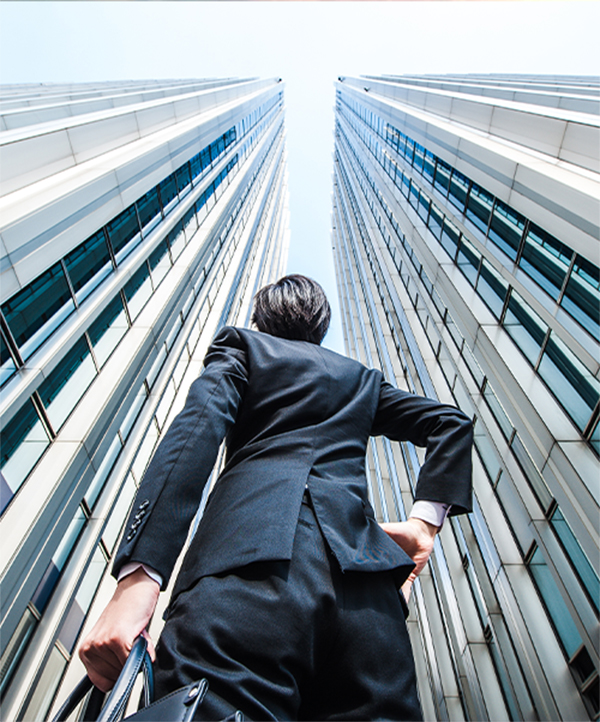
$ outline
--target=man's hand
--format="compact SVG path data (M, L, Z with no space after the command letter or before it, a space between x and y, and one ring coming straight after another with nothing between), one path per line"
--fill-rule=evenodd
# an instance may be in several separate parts
M415 561L416 566L402 587L402 591L407 601L408 601L413 583L426 564L433 549L434 539L439 528L418 518L410 517L404 522L380 523L381 528Z
M153 661L155 657L154 647L147 634L146 628L154 613L160 590L159 584L148 576L143 569L139 569L119 581L115 593L93 628L80 647L79 654L90 679L95 686L105 692L113 687L130 652L135 639L142 632L148 641L148 650Z

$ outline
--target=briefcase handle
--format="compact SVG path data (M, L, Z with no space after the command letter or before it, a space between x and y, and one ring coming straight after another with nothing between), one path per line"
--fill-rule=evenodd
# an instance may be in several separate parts
M116 722L122 718L134 684L139 672L143 670L144 686L144 706L148 707L152 703L154 695L154 684L151 660L148 653L146 640L141 634L134 642L133 646L117 681L104 705L102 706L104 694L92 684L91 680L86 676L78 684L54 717L52 722L65 722L69 716L90 690L92 689L91 697L86 714L86 721L91 722Z
M222 720L222 722L251 722L242 713L210 689L208 681L204 679L181 688L153 703L154 689L152 666L147 649L146 639L140 635L134 642L132 649L117 681L103 707L104 694L94 686L87 676L79 683L52 720L52 722L65 722L90 689L92 690L85 714L85 722L118 722L122 719L138 673L143 670L144 684L144 706L126 719L132 722L189 722L193 719L206 720Z

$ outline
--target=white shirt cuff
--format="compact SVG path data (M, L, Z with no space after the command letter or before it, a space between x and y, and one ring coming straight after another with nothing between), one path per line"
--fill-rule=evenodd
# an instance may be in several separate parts
M431 524L438 527L442 526L450 509L450 505L437 502L418 500L414 502L411 512L408 517L418 518Z
M149 577L158 583L162 589L162 576L150 567L140 562L130 562L122 566L119 572L117 580L119 583L122 579L131 574L141 567Z

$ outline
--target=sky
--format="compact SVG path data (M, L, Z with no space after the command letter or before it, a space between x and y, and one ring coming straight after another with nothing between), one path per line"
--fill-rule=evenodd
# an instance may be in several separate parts
M332 327L323 345L344 351L331 250L331 213L334 83L338 75L455 73L600 74L598 31L600 24L600 1L491 2L363 1L178 2L166 1L142 2L12 2L0 1L0 83L75 82L129 79L227 77L280 77L284 79L289 176L291 244L287 271L309 274L324 286L333 308Z

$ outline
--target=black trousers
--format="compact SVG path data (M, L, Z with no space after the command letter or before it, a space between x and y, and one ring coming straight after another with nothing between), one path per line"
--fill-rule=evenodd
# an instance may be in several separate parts
M391 573L342 573L323 539L309 503L302 505L291 562L258 562L221 575L200 578L192 588L179 595L172 606L157 648L156 693L158 697L206 676L212 689L253 720L422 720L416 689L414 664L401 601Z

